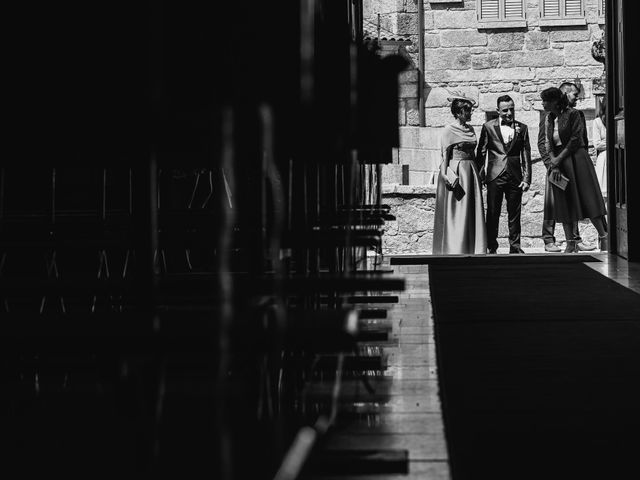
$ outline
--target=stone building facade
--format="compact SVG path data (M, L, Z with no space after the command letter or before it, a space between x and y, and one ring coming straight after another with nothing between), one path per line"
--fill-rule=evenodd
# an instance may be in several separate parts
M430 253L433 222L433 209L436 175L440 161L439 135L443 126L452 121L447 99L449 89L462 91L478 100L479 108L475 110L471 122L478 134L482 124L495 115L497 97L506 93L515 100L516 118L529 126L532 142L534 179L532 187L523 197L523 247L541 247L543 242L540 238L545 170L539 159L536 142L542 109L539 92L550 86L557 86L564 81L579 82L584 94L576 107L584 111L590 136L597 100L602 93L603 64L595 60L591 53L593 43L602 37L604 26L604 0L498 0L424 1L425 109L425 126L420 127L418 81L418 0L365 0L365 28L371 37L378 35L411 41L401 50L411 61L411 67L401 74L399 119L401 143L393 164L385 167L383 181L384 202L391 204L398 220L391 224L385 236L385 250L389 253ZM582 228L584 238L595 240L595 232L586 222ZM507 245L506 217L501 223L500 244ZM563 240L562 229L558 227L557 236ZM403 164L405 168L404 183L402 175Z

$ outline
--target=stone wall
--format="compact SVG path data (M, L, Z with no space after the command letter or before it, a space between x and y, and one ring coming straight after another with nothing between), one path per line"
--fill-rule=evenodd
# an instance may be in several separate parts
M387 245L390 250L430 252L429 209L440 159L439 134L444 125L453 121L447 99L449 90L459 90L478 100L479 108L474 111L471 122L478 134L490 111L495 113L497 96L508 94L515 100L516 118L529 126L533 158L538 158L537 137L542 105L539 97L540 91L550 86L557 86L564 81L577 81L582 85L584 94L577 107L587 114L589 135L596 101L595 94L603 94L601 78L604 66L591 56L592 43L602 36L604 27L598 14L598 0L585 0L586 25L545 27L540 25L538 0L525 0L527 24L525 28L493 29L482 28L478 21L475 0L436 2L425 0L425 99L426 127L420 127L418 91L417 3L413 0L364 0L366 28L372 29L380 13L380 23L384 31L413 41L402 49L413 65L400 75L399 123L400 129L400 147L396 152L394 165L384 166L385 200L400 212L398 223L389 227ZM542 244L539 236L544 191L544 187L531 189L524 197L523 246ZM400 174L403 165L409 165L409 186L417 188L411 192L402 190ZM543 185L545 172L541 163L534 167L533 185ZM424 221L412 219L419 211L426 212ZM506 220L501 225L501 235L506 236ZM426 224L426 229L415 229Z
M409 185L431 185L440 159L438 139L440 129L452 120L447 99L449 89L459 90L478 100L479 108L474 112L471 123L477 130L487 119L487 112L495 112L497 96L509 94L516 103L516 118L529 126L533 141L532 150L537 155L536 139L542 106L538 94L545 88L558 85L564 81L579 81L585 94L577 106L592 116L596 101L595 94L602 94L600 80L604 67L591 56L592 43L603 35L604 26L598 10L599 0L585 0L586 25L546 27L540 25L538 0L525 1L527 22L524 28L486 29L477 21L476 0L437 2L425 0L425 96L426 126L417 134L412 130L420 124L418 92L418 32L417 3L413 0L364 0L365 28L375 30L379 18L382 32L412 40L412 44L402 49L413 65L400 75L399 123L401 132L401 143L396 158L396 165L409 165ZM590 134L591 121L587 125Z
M388 184L383 186L383 203L390 205L392 214L396 217L395 221L387 222L383 239L383 251L384 255L397 254L430 254L432 250L433 229L436 186L392 185ZM541 235L544 199L544 177L545 167L539 159L533 164L534 180L529 191L523 193L521 244L525 251L530 248L539 249L544 246ZM508 231L506 205L505 201L500 219L498 243L501 249L508 248ZM580 222L579 228L583 239L597 246L597 232L589 221ZM565 238L562 226L557 224L555 234L558 242L564 242ZM486 188L482 196L486 200Z

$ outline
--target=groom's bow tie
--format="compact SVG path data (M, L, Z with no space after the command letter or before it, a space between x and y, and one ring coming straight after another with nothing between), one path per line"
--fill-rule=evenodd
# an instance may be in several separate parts
M508 122L504 120L502 120L501 123L501 125L503 125L511 127L513 124L513 122Z

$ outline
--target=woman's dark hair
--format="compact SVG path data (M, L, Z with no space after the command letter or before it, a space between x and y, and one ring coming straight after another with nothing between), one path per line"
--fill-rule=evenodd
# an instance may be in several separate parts
M451 105L451 111L453 116L457 118L457 116L461 113L463 109L467 109L471 111L473 107L473 103L471 101L462 99L454 99Z
M540 96L543 101L557 101L560 108L562 110L568 106L568 101L566 96L559 88L555 87L549 87L541 92Z

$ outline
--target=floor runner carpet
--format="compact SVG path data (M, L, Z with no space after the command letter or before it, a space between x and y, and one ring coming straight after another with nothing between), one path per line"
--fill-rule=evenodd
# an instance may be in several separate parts
M607 479L640 478L640 296L581 264L447 265L429 265L430 285L434 316L439 379L446 435L453 480L480 479Z

